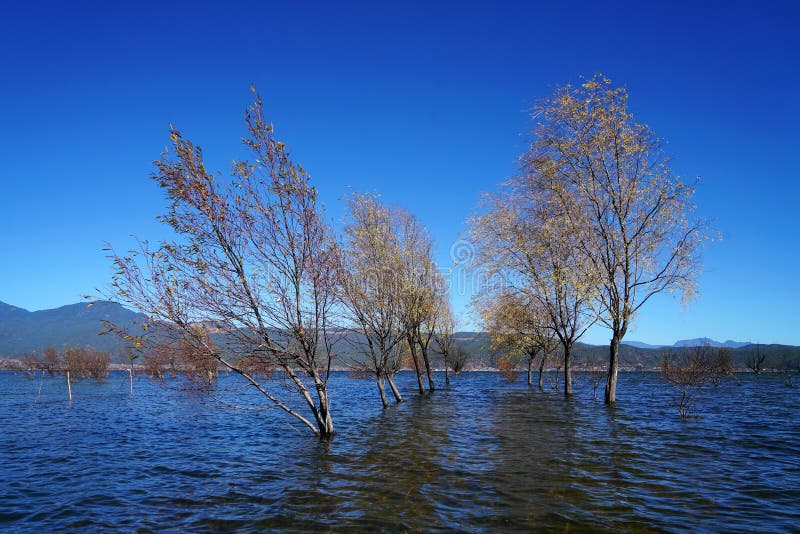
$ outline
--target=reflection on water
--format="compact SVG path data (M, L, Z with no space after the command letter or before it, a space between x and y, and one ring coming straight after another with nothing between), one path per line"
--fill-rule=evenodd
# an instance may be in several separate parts
M81 382L73 386L74 402L66 402L60 378L46 378L38 400L38 380L0 372L0 530L34 531L118 529L127 530L251 530L382 529L495 531L541 528L656 530L795 530L800 521L800 423L797 388L784 387L779 377L743 375L741 386L731 382L705 392L697 403L703 417L681 421L671 403L671 392L654 373L621 374L619 406L610 409L592 398L591 387L585 379L573 400L564 400L560 394L528 389L523 383L508 384L492 373L469 373L456 378L451 386L422 398L410 393L405 403L382 411L371 381L352 380L343 374L331 378L338 436L330 443L321 442L292 426L276 411L234 411L199 397L139 380L133 398L128 397L126 375L115 372L106 383ZM414 388L411 374L400 374L399 386L409 393Z

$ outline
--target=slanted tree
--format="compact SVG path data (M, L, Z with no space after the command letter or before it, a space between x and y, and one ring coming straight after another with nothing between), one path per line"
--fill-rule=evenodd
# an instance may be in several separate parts
M317 193L304 169L292 159L285 144L276 138L273 126L264 118L262 100L257 96L245 115L247 133L244 142L253 159L234 163L229 179L207 170L202 151L173 127L170 132L171 149L156 162L155 180L163 189L170 204L167 213L161 219L178 237L152 249L145 241L127 255L110 254L117 271L112 282L116 299L148 315L151 323L175 334L194 354L210 361L204 364L206 378L213 378L210 360L240 377L266 400L308 427L313 433L326 438L334 433L328 390L332 353L332 317L337 250L317 200ZM290 390L296 392L305 404L307 415L302 413L277 390L241 364L248 355L283 373Z
M579 86L564 85L534 107L533 114L537 121L532 143L522 159L525 173L537 187L548 190L569 215L561 221L577 239L571 246L577 247L585 258L584 262L592 271L593 297L600 321L611 330L609 365L605 393L605 403L615 403L619 362L619 347L637 312L652 296L664 292L680 292L685 300L695 296L701 246L710 234L706 222L693 216L693 188L673 173L661 141L648 126L637 122L628 108L628 93L624 87L614 86L608 78L598 74Z

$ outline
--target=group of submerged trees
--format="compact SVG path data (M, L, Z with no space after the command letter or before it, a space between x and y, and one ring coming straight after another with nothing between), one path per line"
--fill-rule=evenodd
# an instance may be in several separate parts
M517 347L531 366L538 353L541 367L557 345L564 370L564 394L572 395L571 357L573 346L594 323L602 323L611 333L604 402L615 403L620 345L638 311L654 294L677 291L687 300L694 295L702 245L711 233L705 221L693 217L693 189L672 173L660 139L646 126L635 121L627 106L627 91L598 74L580 86L563 86L533 108L537 123L530 146L521 159L521 171L504 183L499 193L484 197L482 212L471 220L471 235L476 246L474 266L484 279L475 299L479 313L498 344Z
M68 396L71 401L72 393L71 383L72 379L90 378L95 379L104 379L108 376L110 360L110 353L102 351L98 351L90 347L72 347L67 345L61 352L52 347L48 347L39 355L33 354L24 356L21 362L22 368L29 371L40 371L43 379L45 373L51 375L62 374L66 377Z
M202 150L172 128L171 150L156 162L155 180L163 187L171 206L161 219L177 236L154 247L145 242L126 255L109 251L116 268L113 284L115 298L150 317L144 335L118 330L136 351L167 353L177 347L198 362L210 381L219 367L237 374L271 402L323 437L334 433L328 386L332 361L340 343L355 344L356 366L374 378L384 408L388 405L385 383L398 403L403 399L393 379L408 351L422 392L435 389L430 359L437 352L450 368L455 322L445 281L432 258L432 237L411 212L383 205L376 195L350 194L342 235L334 235L306 171L294 161L264 116L259 97L245 114L250 160L234 162L230 178L223 179L205 168ZM520 349L530 361L553 354L557 343L565 374L565 394L572 394L571 351L574 343L597 320L612 329L605 401L615 402L620 343L638 309L657 292L678 290L687 298L693 294L699 247L707 235L705 224L691 218L693 189L672 174L658 138L627 111L627 92L599 75L578 87L564 86L534 108L538 122L530 149L523 155L521 172L506 183L499 194L486 197L482 212L471 221L471 233L476 249L471 266L480 277L474 303L497 342ZM301 413L264 379L276 371L283 375L308 408Z
M245 114L248 135L244 141L253 159L233 163L232 177L224 181L205 168L202 151L173 128L170 133L171 151L156 162L155 180L163 187L171 206L161 219L178 236L153 248L146 242L123 256L110 251L116 269L113 281L114 297L150 317L143 334L110 327L129 341L133 350L150 355L181 354L193 363L201 379L213 380L219 367L237 374L267 399L322 437L334 433L328 386L332 361L344 342L360 370L374 377L384 407L389 405L384 387L387 382L397 402L403 401L394 379L406 350L410 351L421 391L435 388L431 364L432 353L437 352L449 367L455 323L446 284L431 257L432 239L427 231L409 211L385 207L375 195L353 194L347 201L349 209L342 236L335 236L305 170L292 160L284 143L275 138L272 125L265 120L259 96ZM265 379L277 371L303 400L307 410L301 412Z

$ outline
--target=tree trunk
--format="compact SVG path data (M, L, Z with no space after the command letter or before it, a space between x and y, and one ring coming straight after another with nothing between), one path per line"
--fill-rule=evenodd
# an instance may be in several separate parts
M68 389L69 400L71 401L72 399L71 387L70 374L69 369L68 371L67 369L66 374Z
M386 396L383 381L380 377L376 379L378 389L380 394L382 405L385 410L389 405Z
M431 369L430 362L427 351L426 347L421 345L421 352L422 354L428 381L430 391L435 391L435 386Z
M419 390L420 394L424 394L425 390L421 371L417 357L416 344L412 337L408 337L407 339L412 358L414 365L418 383Z
M324 438L328 438L332 436L334 432L334 427L329 407L329 400L327 394L326 388L324 384L317 384L317 390L319 401L319 411L318 424L320 437Z
M133 394L133 370L131 366L129 369L130 394L132 396Z
M529 387L532 387L532 372L533 358L529 356L528 358L527 373L527 383Z
M541 361L539 366L538 385L539 389L543 391L543 373L547 357L547 353L543 353Z
M449 385L450 383L449 372L449 367L447 362L446 360L444 365L445 371L446 385Z
M388 381L393 394L395 398L397 403L399 403L403 402L403 399L393 379L393 375L392 377L391 375L387 377L387 381Z
M573 392L572 384L571 365L571 346L564 344L564 373L565 377L564 392L566 397L572 396Z
M610 345L610 355L608 376L605 391L605 404L612 404L616 402L616 390L617 384L618 366L620 339L619 335L615 332L612 337Z

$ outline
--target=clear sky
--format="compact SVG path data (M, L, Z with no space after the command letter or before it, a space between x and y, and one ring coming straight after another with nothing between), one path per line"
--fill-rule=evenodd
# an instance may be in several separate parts
M210 164L224 171L241 152L242 112L249 102L251 83L261 92L278 133L311 174L333 219L342 216L341 198L349 189L378 191L387 203L407 206L429 226L436 238L438 259L447 269L451 251L480 195L514 172L531 122L524 110L556 86L600 71L629 88L632 110L666 140L679 175L702 177L696 198L700 213L713 219L724 238L707 249L700 298L684 308L669 295L647 304L628 338L657 344L698 337L800 344L800 240L798 236L800 88L800 2L661 2L572 2L466 3L363 2L187 2L26 2L5 2L0 19L0 211L0 300L32 310L72 303L108 282L112 270L101 249L106 240L122 251L132 244L131 233L156 242L165 233L154 220L166 203L151 179L152 163L166 146L169 122L205 149ZM597 327L584 340L606 344L608 333ZM457 291L453 300L460 311L468 301L467 292Z

